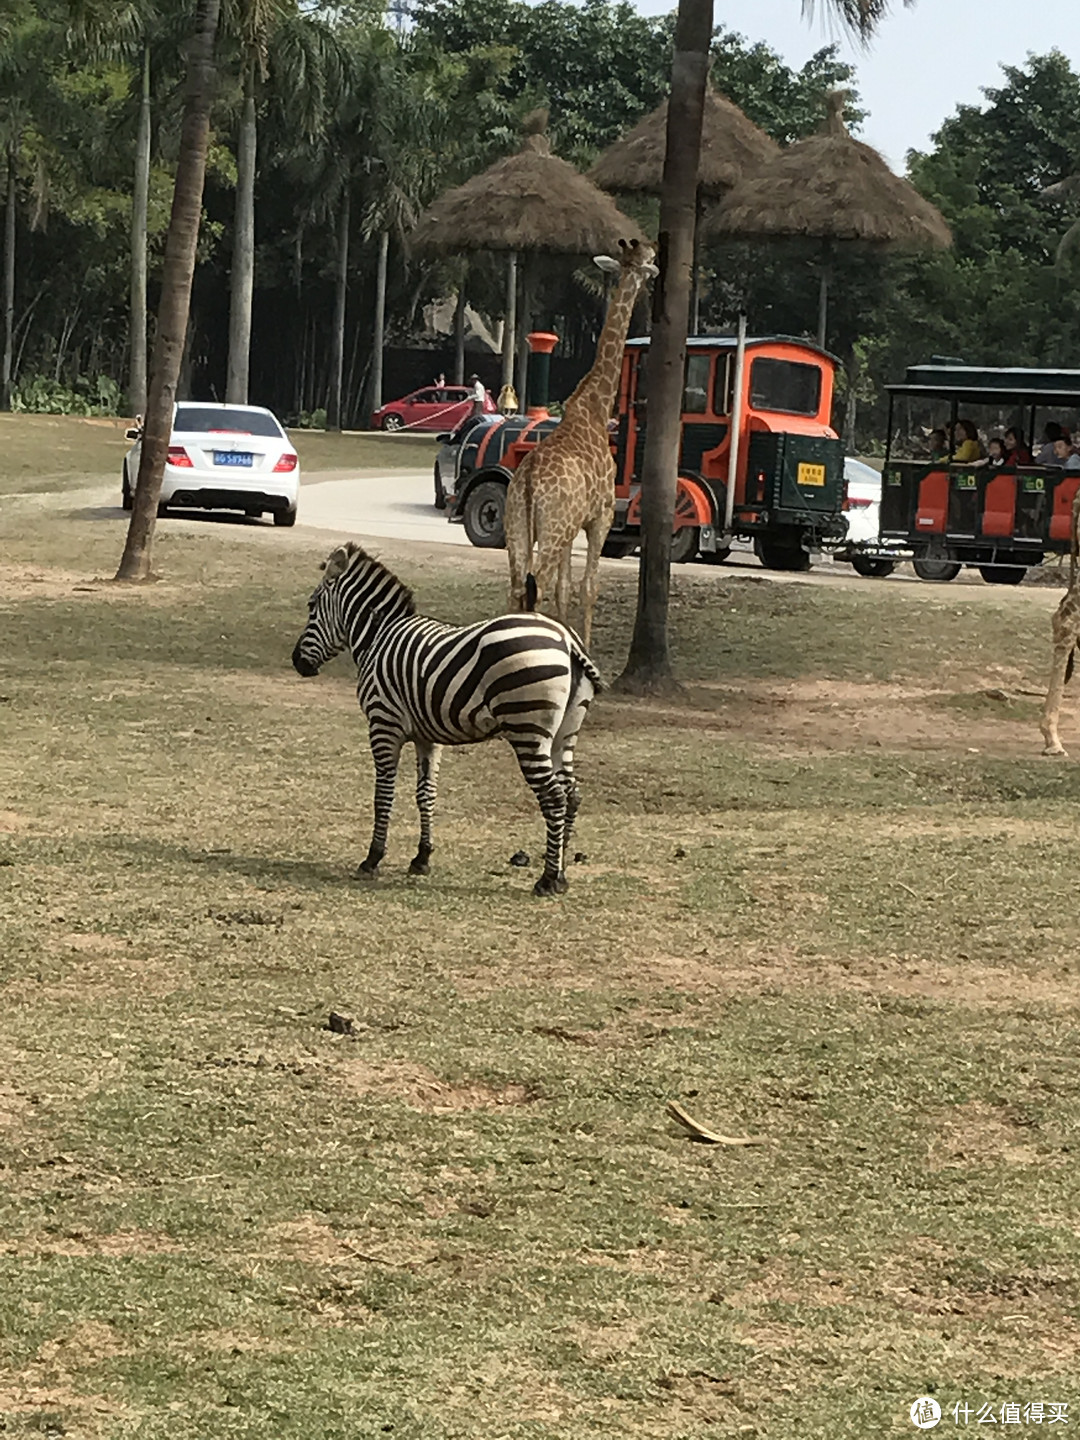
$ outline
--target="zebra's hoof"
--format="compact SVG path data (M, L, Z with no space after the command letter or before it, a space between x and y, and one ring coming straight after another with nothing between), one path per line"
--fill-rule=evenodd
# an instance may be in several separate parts
M539 878L533 888L534 895L541 896L563 894L568 890L568 883L564 873L560 872L556 875L550 875L546 873Z
M408 874L411 876L427 876L430 872L430 867L427 862L415 859L409 864Z
M364 861L357 869L355 873L355 879L371 883L378 880L378 868L369 866Z

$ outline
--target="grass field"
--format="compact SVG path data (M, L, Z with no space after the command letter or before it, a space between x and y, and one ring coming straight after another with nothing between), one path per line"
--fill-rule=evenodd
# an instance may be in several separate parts
M1080 1423L1080 1075L1076 877L1080 869L1080 771L1040 758L1036 716L1055 594L892 585L836 587L676 577L673 622L685 700L660 706L601 697L580 741L582 863L562 901L536 901L511 852L542 853L539 817L503 745L446 755L431 876L406 880L416 829L405 770L382 882L366 889L350 877L368 845L372 775L346 664L303 682L287 663L326 544L296 532L162 522L154 587L130 591L94 579L114 572L122 530L70 511L62 497L12 501L3 511L0 678L0 1412L4 1436L315 1440L362 1437L852 1437L914 1433L907 1407L928 1392L948 1407L1058 1402ZM502 573L388 544L380 548L431 613L464 621L502 608ZM633 583L608 579L598 607L596 656L611 675L626 651ZM664 1116L671 1098L713 1127L763 1143L735 1150L694 1144ZM331 1010L351 1018L351 1035L326 1028ZM1080 720L1070 711L1062 733L1080 747Z
M124 455L131 446L124 433L130 421L103 417L91 419L44 415L0 414L0 496L68 490L104 477L119 479ZM300 430L290 432L304 470L322 470L380 468L431 469L435 448L433 437L351 432L343 434Z

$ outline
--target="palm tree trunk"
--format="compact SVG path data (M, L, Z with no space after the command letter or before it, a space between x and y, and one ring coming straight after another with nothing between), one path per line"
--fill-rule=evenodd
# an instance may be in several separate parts
M372 401L371 410L377 410L382 407L383 384L383 367L389 231L380 231L376 279L376 301L375 305L371 385Z
M146 409L147 369L147 224L151 139L151 86L150 49L147 43L143 49L142 72L142 88L136 145L131 231L131 256L128 407L130 415L142 415Z
M829 279L828 269L824 265L820 273L819 286L819 294L817 344L821 348L825 348L827 329Z
M245 73L245 92L237 146L237 179L232 260L230 282L229 342L226 388L226 403L247 404L251 335L254 266L254 193L257 146L257 133L254 61L249 61Z
M16 164L17 142L13 140L9 143L7 155L7 175L3 259L4 280L3 284L4 336L2 367L0 371L0 412L11 410L12 386L12 369L14 334L16 214Z
M713 10L712 0L680 0L676 25L659 230L658 255L659 274L654 293L653 325L649 359L649 414L642 473L642 554L639 569L638 606L629 656L619 687L640 692L661 693L675 688L668 642L668 616L671 541L677 483L686 341L694 251L698 167Z
M454 330L455 352L453 376L453 383L460 386L464 383L465 367L465 310L466 304L465 275L463 275L459 286L454 315Z
M331 374L327 408L327 430L341 430L342 391L343 383L349 236L351 217L351 189L347 179L339 206L332 348L331 355Z
M198 0L191 41L188 49L186 95L171 215L167 236L141 455L133 511L116 579L134 581L150 578L154 529L172 423L172 412L186 331L200 222L212 103L215 84L214 49L221 0Z

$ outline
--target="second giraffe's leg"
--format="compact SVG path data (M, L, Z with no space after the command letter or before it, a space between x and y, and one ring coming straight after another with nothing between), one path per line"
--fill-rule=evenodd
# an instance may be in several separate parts
M429 861L433 850L431 831L437 788L437 782L441 751L439 746L422 742L416 742L417 782L416 797L420 820L420 836L418 852L409 867L409 875L425 875L429 873Z
M379 865L384 856L394 797L396 776L403 741L401 736L372 733L370 738L375 767L374 827L368 855L358 868L357 878L376 879Z
M582 637L586 649L590 647L592 618L599 588L599 564L602 548L610 529L612 517L611 512L606 512L601 516L593 519L585 527L588 545L588 549L581 589L583 617Z
M550 754L538 749L534 742L523 740L519 741L511 737L510 742L514 749L523 775L538 801L546 826L546 844L544 872L533 888L536 895L561 894L568 888L564 868L564 839L566 812L566 795L562 781L556 776Z
M1043 753L1047 755L1063 755L1067 753L1061 742L1058 729L1060 710L1070 659L1080 638L1080 619L1075 606L1065 607L1070 597L1066 597L1053 619L1053 657L1051 674L1042 714L1041 727L1045 743Z
M559 568L562 562L563 549L552 544L546 537L538 543L535 556L533 574L536 586L537 596L536 610L540 609L541 602L550 597L554 590L556 606L558 602L558 588Z
M529 552L527 517L525 511L522 487L519 479L517 476L508 488L504 512L504 527L510 574L509 608L511 612L524 610L526 577L532 558Z

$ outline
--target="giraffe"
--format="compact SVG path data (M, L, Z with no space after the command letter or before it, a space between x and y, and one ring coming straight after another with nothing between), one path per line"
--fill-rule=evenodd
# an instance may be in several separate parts
M657 275L652 248L635 241L620 241L620 259L598 255L595 262L602 270L620 275L610 303L593 365L566 402L562 422L520 462L507 488L504 523L510 567L510 609L533 610L555 585L555 614L567 624L570 606L571 548L579 531L585 529L589 548L581 588L584 645L589 646L593 611L598 591L599 556L614 516L615 463L610 450L608 423L613 411L630 317L639 292L648 277Z
M1068 587L1052 619L1053 657L1050 681L1042 715L1041 727L1045 742L1043 753L1047 755L1066 755L1058 730L1059 713L1065 685L1072 676L1076 649L1080 641L1080 531L1080 489L1072 507L1070 577Z

